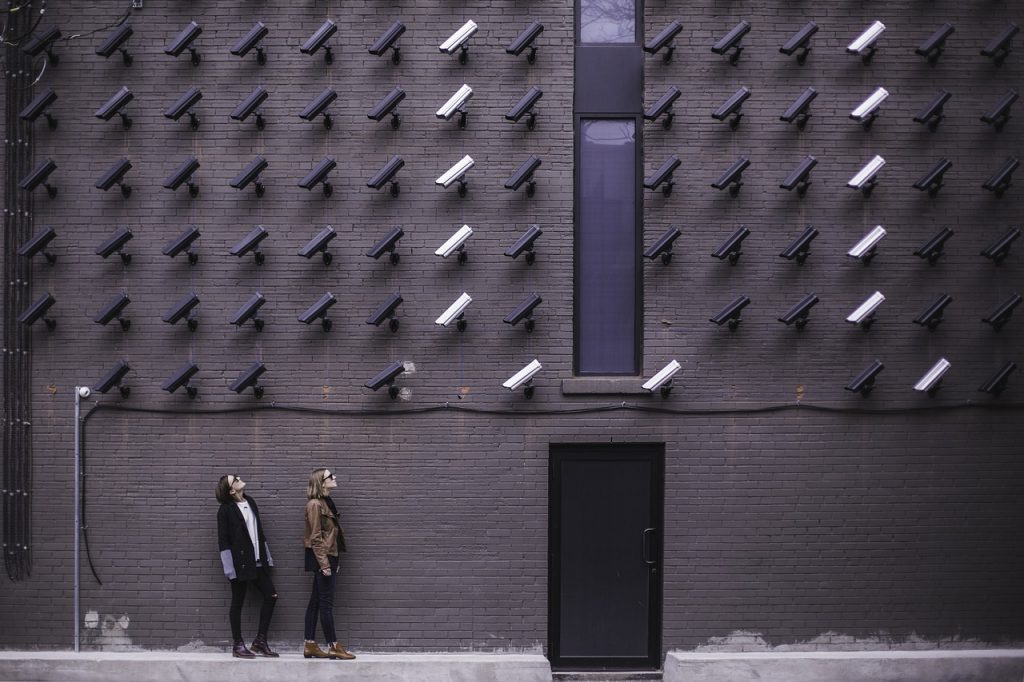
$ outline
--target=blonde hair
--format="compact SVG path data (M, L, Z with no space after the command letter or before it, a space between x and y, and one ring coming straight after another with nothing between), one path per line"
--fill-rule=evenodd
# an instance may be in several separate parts
M307 488L307 495L308 499L321 499L327 495L327 491L325 487L325 483L323 473L329 470L326 468L319 468L311 472Z

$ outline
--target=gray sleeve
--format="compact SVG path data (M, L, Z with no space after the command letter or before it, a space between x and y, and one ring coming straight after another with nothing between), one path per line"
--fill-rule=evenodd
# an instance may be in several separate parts
M265 541L264 547L266 554L267 565L272 567L274 564L269 546Z
M232 580L236 578L236 574L230 549L227 549L220 552L220 557L222 561L224 571L227 578Z

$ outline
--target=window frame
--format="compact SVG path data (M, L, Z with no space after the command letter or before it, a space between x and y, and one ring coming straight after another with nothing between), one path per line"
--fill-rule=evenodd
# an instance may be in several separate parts
M574 5L574 44L576 47L585 46L642 46L644 39L643 32L644 0L635 0L634 39L632 42L613 43L595 42L583 42L581 39L581 28L582 4L583 0L575 0Z

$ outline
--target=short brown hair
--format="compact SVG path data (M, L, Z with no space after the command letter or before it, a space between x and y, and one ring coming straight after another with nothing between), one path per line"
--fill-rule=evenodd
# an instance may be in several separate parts
M231 486L228 482L229 475L224 475L219 480L216 489L215 494L217 501L223 504L233 501L232 495Z
M326 496L327 493L323 483L325 483L323 473L329 470L326 468L318 468L311 472L307 489L307 495L308 499L320 499Z

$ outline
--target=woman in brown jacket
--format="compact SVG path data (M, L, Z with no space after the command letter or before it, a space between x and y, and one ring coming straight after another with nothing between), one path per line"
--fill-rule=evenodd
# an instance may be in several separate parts
M305 570L314 573L312 591L305 615L305 641L303 653L305 658L325 658L350 660L356 658L337 642L333 618L334 590L337 574L339 552L346 551L344 538L336 506L330 496L331 490L337 487L336 476L324 467L311 472L307 490L308 501L305 510ZM318 616L328 645L327 653L320 649L315 640L315 633Z

